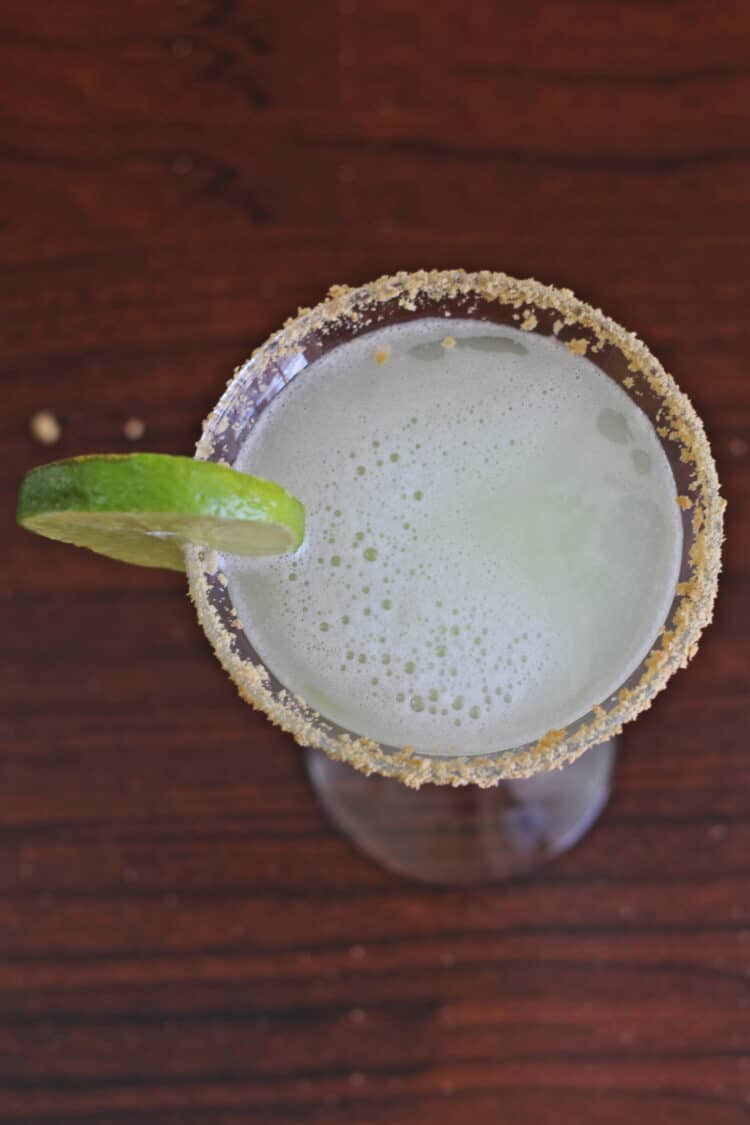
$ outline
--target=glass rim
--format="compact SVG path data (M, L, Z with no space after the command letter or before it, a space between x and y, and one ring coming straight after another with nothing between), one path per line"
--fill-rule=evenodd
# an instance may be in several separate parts
M568 290L492 271L434 270L389 274L360 287L334 286L319 305L301 310L239 366L218 403L206 418L195 457L227 463L224 435L241 427L235 410L243 381L268 402L328 344L335 347L340 333L354 337L393 320L435 316L471 316L479 308L502 309L509 325L528 332L541 331L604 369L604 359L617 367L617 379L634 401L649 413L678 480L678 502L682 510L685 548L684 563L671 609L651 649L636 670L610 697L564 728L551 730L526 746L467 755L450 755L386 746L340 727L276 681L249 644L231 603L218 554L193 545L185 551L190 593L200 622L218 658L245 699L304 746L313 746L367 774L378 773L417 788L424 783L491 786L503 779L520 778L566 765L592 746L611 738L648 706L674 673L695 655L702 632L711 620L721 564L724 502L704 426L686 395L640 339Z

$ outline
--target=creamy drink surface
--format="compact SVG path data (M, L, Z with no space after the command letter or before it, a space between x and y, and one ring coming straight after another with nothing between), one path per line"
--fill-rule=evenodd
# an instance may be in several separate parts
M295 377L259 418L240 453L236 468L279 482L305 504L306 540L297 555L223 561L231 596L246 633L265 665L289 689L330 720L381 743L446 754L485 753L524 744L583 715L619 687L649 651L668 613L677 582L683 536L674 478L653 426L633 400L585 357L572 353L555 339L473 320L422 319L368 333L331 351Z

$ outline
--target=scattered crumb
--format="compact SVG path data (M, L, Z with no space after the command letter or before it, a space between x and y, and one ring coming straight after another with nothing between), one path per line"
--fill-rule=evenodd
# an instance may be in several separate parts
M127 419L123 427L123 433L126 438L131 441L135 441L139 440L144 436L146 428L143 420L134 416Z
M55 414L48 410L40 410L31 417L29 425L32 436L40 443L46 445L52 445L59 441L62 432L60 424Z
M378 348L374 354L375 363L380 366L384 364L388 361L390 354L390 348Z
M575 338L568 341L566 345L571 352L578 355L584 356L588 350L589 342L584 338Z
M553 324L553 332L556 337L563 327L565 323L560 319L556 319Z
M634 385L634 379L630 376L626 376L623 380L623 384L626 388L631 389Z
M538 319L533 311L529 309L526 312L520 326L523 331L532 331L538 326Z
M690 497L683 495L679 495L677 498L677 502L680 507L684 510L690 510L693 506L693 502Z
M456 340L452 336L448 335L443 338L441 342L441 346L446 350L454 348L456 345Z
M350 286L346 285L335 284L330 287L328 291L328 296L333 299L344 297L351 292Z

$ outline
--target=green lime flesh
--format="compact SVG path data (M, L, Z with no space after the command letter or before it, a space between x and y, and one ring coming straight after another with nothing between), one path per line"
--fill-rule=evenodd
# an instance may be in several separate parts
M277 484L214 463L161 454L140 453L119 455L91 455L55 462L29 471L21 485L17 515L18 523L28 530L134 564L184 571L184 547L191 543L236 555L264 555L297 550L304 538L304 507Z

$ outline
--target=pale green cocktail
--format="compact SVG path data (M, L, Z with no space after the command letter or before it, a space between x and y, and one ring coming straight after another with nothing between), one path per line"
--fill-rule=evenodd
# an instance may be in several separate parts
M673 473L651 422L624 390L585 357L535 333L464 319L427 318L382 328L332 349L277 396L247 435L234 467L281 483L306 505L306 542L295 555L225 560L225 573L234 607L260 658L282 683L328 719L378 742L440 754L479 754L522 745L575 721L622 684L651 648L672 603L681 559L682 525Z

